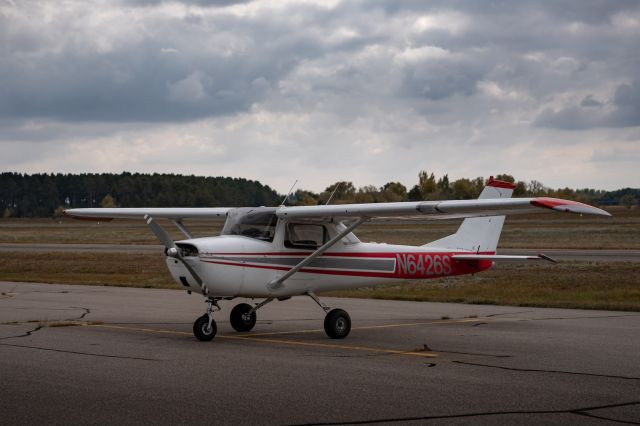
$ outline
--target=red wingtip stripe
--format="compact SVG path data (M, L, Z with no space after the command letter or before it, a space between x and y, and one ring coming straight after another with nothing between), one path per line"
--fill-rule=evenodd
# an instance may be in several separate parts
M511 189L515 189L516 185L510 182L500 180L496 180L493 176L490 176L488 180L486 185L488 186L500 188Z
M531 204L537 207L541 207L551 209L553 209L558 206L567 205L577 205L582 204L574 201L557 199L548 197L542 197L531 200Z

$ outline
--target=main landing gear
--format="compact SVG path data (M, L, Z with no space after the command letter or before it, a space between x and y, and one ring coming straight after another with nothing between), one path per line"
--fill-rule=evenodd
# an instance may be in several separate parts
M351 320L349 314L345 311L341 309L332 309L321 302L317 296L311 292L304 293L315 301L325 311L324 329L328 337L335 339L343 339L349 335L351 328ZM256 323L257 318L256 311L268 303L275 299L271 297L253 307L246 303L242 303L235 306L230 313L230 322L233 328L238 332L247 332L252 330ZM206 301L207 305L207 313L195 320L193 327L193 332L197 339L201 341L210 341L215 337L217 330L216 323L213 318L213 313L221 310L217 302L222 298L208 297Z
M327 336L333 339L341 339L345 338L349 335L351 328L351 320L349 314L345 311L341 309L332 309L321 302L315 294L311 292L305 293L311 298L324 310L326 314L324 322L324 329Z
M257 318L255 311L250 305L245 303L242 303L235 306L232 310L230 314L230 322L235 331L242 332L247 332L251 330L255 326Z

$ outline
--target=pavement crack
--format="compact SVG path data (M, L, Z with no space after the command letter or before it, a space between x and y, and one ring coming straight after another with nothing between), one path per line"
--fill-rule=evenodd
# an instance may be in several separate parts
M547 373L586 376L607 378L627 380L640 380L640 377L613 375L568 371L558 370L538 369L534 369L510 367L493 365L454 360L452 363L473 366L506 370L510 371L525 372Z
M599 419L600 420L604 420L617 423L626 424L636 425L640 425L640 422L622 420L603 416L601 416L586 412L576 412L572 414L580 415L591 418Z
M617 318L632 317L636 317L640 316L640 314L623 314L619 315L611 315L589 316L563 317L553 317L533 318L529 318L515 319L515 321L523 322L532 321L562 320L569 320L592 319L604 319Z
M491 314L483 316L485 318L489 318L499 316L511 315L528 313L535 312L534 310L527 310L525 311L515 311L511 312L499 313Z
M154 361L160 361L162 360L148 358L113 355L90 353L91 352L72 351L59 349L40 347L37 346L21 345L5 343L0 343L0 346L6 346L39 350L80 355L98 357L112 358L121 359L133 360Z
M19 338L31 336L34 333L38 331L43 328L43 324L38 324L34 329L27 331L23 334L14 336L8 336L0 338L0 341L3 340L15 338Z
M359 420L353 421L326 422L310 423L298 423L291 426L322 426L345 425L353 425L418 421L445 419L467 418L508 415L563 414L571 414L599 418L621 423L639 425L640 423L636 422L605 418L589 413L591 411L623 407L640 404L640 400L630 402L573 409L559 410L532 410L496 411L454 414L448 415L440 415L405 417Z
M64 321L78 321L84 319L85 316L91 313L90 309L89 308L81 307L69 307L72 309L81 309L85 311L79 317L67 319Z

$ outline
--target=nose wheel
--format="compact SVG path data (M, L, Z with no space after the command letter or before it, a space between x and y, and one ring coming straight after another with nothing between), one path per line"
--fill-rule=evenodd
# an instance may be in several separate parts
M196 338L200 341L211 341L215 336L217 331L217 327L216 323L211 316L205 314L197 319L194 323L193 328L193 332Z
M206 301L207 305L207 312L196 320L193 325L193 332L196 338L200 341L212 341L217 332L217 325L213 318L213 312L220 309L216 298L208 297Z

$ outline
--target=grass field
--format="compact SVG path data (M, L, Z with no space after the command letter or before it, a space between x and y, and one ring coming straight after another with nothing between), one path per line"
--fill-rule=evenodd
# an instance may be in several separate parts
M529 306L564 307L640 311L640 263L566 262L555 265L544 262L539 264L498 265L491 270L472 276L398 284L330 293L337 296ZM163 288L180 288L167 273L162 254L144 254L65 252L42 253L4 252L0 264L0 280ZM615 208L611 219L583 217L568 215L545 215L509 217L499 247L522 248L562 248L585 249L611 248L640 249L640 209ZM159 244L144 224L132 221L98 223L66 220L61 223L50 220L0 220L0 243L86 243ZM459 221L423 223L407 222L399 224L380 223L364 225L357 234L362 240L406 244L421 244L454 232ZM218 234L222 222L194 222L189 226L197 236ZM181 239L177 231L174 236Z

